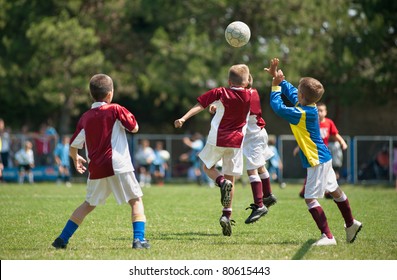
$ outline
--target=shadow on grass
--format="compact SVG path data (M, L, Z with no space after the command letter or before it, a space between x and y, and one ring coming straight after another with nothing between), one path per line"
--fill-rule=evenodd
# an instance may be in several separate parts
M292 258L292 260L299 260L303 259L303 258L310 249L312 245L316 240L312 239L310 239L306 241L294 255Z

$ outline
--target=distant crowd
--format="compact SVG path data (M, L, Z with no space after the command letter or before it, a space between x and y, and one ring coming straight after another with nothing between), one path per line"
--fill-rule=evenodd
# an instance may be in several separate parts
M59 140L59 136L55 128L47 123L42 123L37 131L30 131L27 125L23 125L20 131L16 132L12 132L10 128L6 126L4 120L0 118L1 155L1 161L4 167L15 167L19 165L15 156L19 150L23 149L27 141L31 142L35 161L35 165L50 165L55 163L54 151Z
M49 122L41 124L37 131L30 131L27 125L23 125L20 131L16 132L12 132L10 128L6 126L5 121L0 118L0 149L1 153L0 162L0 178L2 181L2 169L15 167L18 168L19 176L18 181L22 184L26 178L32 184L34 180L32 170L36 166L58 166L58 180L63 180L68 186L70 183L70 166L68 152L69 154L69 137L67 136L60 138L55 128Z

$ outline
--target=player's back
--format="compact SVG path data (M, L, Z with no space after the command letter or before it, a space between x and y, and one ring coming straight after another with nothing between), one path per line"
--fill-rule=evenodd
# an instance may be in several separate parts
M247 123L247 119L250 109L251 94L249 90L244 88L234 88L236 87L229 88L222 87L213 89L202 95L196 100L204 107L206 107L213 103L217 106L217 110L211 122L211 129L207 141L211 144L222 147L241 147L242 140L245 132L245 127Z
M250 112L247 128L247 134L252 133L256 133L265 127L266 123L262 117L262 112L259 94L257 90L252 88L249 90L251 91Z
M135 117L127 110L123 107L117 104L107 104L98 102L93 104L92 108L83 114L79 121L76 131L71 139L71 146L78 148L82 148L85 143L87 154L89 166L90 179L95 179L107 177L119 173L131 171L133 170L126 137L125 128L132 131L136 125Z

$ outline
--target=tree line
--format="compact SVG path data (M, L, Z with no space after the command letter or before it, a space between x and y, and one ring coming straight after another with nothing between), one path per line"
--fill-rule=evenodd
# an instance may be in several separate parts
M114 101L122 104L134 113L143 133L173 133L173 120L195 104L197 96L214 87L227 85L227 71L232 64L245 63L250 67L254 80L254 85L262 94L264 104L268 104L269 78L263 70L272 57L279 57L288 80L296 84L301 76L313 76L323 82L327 93L324 101L339 107L348 106L383 106L389 102L397 102L397 83L395 77L397 61L397 2L389 0L337 0L331 1L309 0L300 1L252 0L247 1L227 0L192 0L188 1L164 0L112 0L76 0L72 1L40 0L0 0L0 117L16 130L26 123L33 129L49 118L53 120L61 134L72 132L80 114L89 108L91 101L88 91L88 81L94 73L105 73L111 76L116 84ZM235 19L247 23L251 29L251 39L248 45L241 48L233 48L225 43L224 28ZM209 121L211 115L203 113L190 120L190 129L206 132L201 123Z

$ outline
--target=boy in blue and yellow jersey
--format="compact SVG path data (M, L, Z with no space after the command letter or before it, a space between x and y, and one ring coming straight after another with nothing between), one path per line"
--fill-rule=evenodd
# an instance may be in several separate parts
M304 196L308 209L322 234L321 238L313 244L314 246L336 245L336 241L329 228L326 216L320 204L317 199L324 196L325 191L330 192L342 215L345 222L346 238L347 242L352 243L355 239L362 227L362 223L354 219L347 196L340 188L337 182L335 173L332 167L332 163L331 154L321 137L319 126L319 120L317 108L315 103L320 100L324 92L323 85L316 79L309 77L302 78L299 82L298 89L286 81L283 72L277 69L279 60L275 58L271 60L270 67L265 69L269 74L273 76L272 87L270 98L270 105L276 114L289 122L292 131L300 148L300 155L304 169L307 168L307 177ZM282 93L295 107L287 107L283 102L281 95Z

